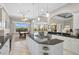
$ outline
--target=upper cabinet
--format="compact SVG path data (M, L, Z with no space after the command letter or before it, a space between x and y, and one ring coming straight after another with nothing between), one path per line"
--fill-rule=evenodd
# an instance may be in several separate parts
M74 13L73 16L73 28L75 29L79 29L79 13Z
M10 32L9 27L9 22L10 24L9 19L9 17L6 11L3 7L0 7L0 36L6 35L5 34Z
M77 12L78 13L73 13L73 32L76 36L78 32L79 34L79 13Z
M0 29L8 29L9 27L9 17L7 13L3 7L1 7L0 10Z

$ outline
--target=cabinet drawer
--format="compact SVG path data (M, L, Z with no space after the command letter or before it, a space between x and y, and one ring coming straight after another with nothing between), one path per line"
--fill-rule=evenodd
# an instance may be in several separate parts
M79 40L77 39L72 39L72 47L71 51L75 52L75 53L79 54Z

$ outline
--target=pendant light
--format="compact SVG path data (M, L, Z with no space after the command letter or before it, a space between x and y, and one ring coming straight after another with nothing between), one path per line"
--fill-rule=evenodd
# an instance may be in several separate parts
M48 2L47 4L47 8L46 17L49 17L48 6Z
M21 17L22 21L27 21L29 19L24 15Z
M40 21L40 17L38 15L38 21Z
M49 17L49 14L47 10L46 17Z
M33 7L33 17L34 15L34 3L32 3ZM34 24L34 19L32 21Z
M23 21L27 21L28 20L28 16L27 18L26 15L24 11L17 10L17 12L21 14L20 19Z

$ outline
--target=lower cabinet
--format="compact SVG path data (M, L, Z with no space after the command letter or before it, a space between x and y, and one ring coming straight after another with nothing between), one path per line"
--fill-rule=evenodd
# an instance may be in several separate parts
M72 42L71 38L65 37L64 40L64 47L63 45L64 49L68 49L70 52L72 48Z
M29 37L30 38L26 39L29 50L32 55L63 55L63 43L59 43L55 45L48 45L39 43L35 41Z
M64 43L64 49L66 49L75 53L75 54L79 54L79 39L71 38L65 38Z
M57 45L51 45L49 46L49 45L43 45L41 44L40 45L36 42L34 40L31 39L29 39L29 41L30 43L27 42L29 44L29 46L32 46L32 47L29 47L30 51L34 52L32 54L38 54L39 53L39 55L45 54L44 55L47 55L50 54L50 55L53 55L53 54L55 55L55 54L59 54L59 53L64 54L62 52L65 49L69 50L70 51L74 52L75 54L79 54L79 39L76 39L77 38L63 37L63 36L56 36L56 35L52 35L53 38L61 39L61 40L64 40L63 44L61 45L60 44L57 44ZM62 47L60 48L60 47ZM63 46L62 46L63 45ZM62 48L62 49L61 49ZM53 51L53 52L52 52Z
M9 38L4 45L0 50L0 55L9 55Z
M72 48L71 51L72 51L77 54L79 54L79 39L72 39L72 46L71 44Z
M42 55L63 55L63 43L58 43L60 44L52 45L45 45L41 44L39 49L41 50L39 50Z
M29 52L30 50L31 55L38 55L39 51L39 44L29 37L27 37L26 41L28 46Z
M79 54L79 39L75 38L65 37L64 36L52 35L52 38L55 38L59 39L64 40L63 49L66 49L75 53L75 54Z

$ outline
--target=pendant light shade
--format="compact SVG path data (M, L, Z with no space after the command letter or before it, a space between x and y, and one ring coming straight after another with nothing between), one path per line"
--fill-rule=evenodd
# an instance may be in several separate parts
M38 21L40 21L40 17L38 17Z
M39 12L39 1L38 4L38 21L40 21Z
M34 23L34 19L32 22Z
M49 13L47 11L46 16L47 17L49 17Z

